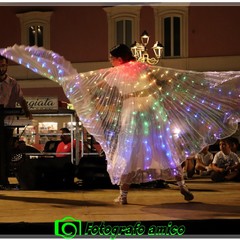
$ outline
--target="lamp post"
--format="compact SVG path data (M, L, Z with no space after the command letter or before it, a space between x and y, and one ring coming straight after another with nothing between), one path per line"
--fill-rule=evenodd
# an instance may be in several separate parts
M158 63L162 55L163 50L163 46L160 42L156 41L152 48L154 52L155 56L156 57L150 58L148 53L147 52L147 48L146 46L148 45L149 39L150 38L147 32L145 31L144 31L141 36L141 43L139 43L135 41L133 45L131 46L131 50L134 56L137 60L138 61L143 62L147 62L148 64L155 65Z

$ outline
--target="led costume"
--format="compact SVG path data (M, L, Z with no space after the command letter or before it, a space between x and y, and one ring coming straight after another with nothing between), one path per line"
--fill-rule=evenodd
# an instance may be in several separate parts
M15 46L0 50L0 54L22 65L43 76L59 83L63 88L67 97L73 105L83 125L87 130L101 145L106 155L108 163L108 171L113 184L128 183L138 183L161 179L168 179L177 175L181 164L187 157L198 152L207 145L214 144L217 139L224 138L233 134L237 129L240 116L240 72L199 72L180 70L160 67L138 62L129 62L119 66L82 73L78 73L70 63L56 53L41 48L13 45Z

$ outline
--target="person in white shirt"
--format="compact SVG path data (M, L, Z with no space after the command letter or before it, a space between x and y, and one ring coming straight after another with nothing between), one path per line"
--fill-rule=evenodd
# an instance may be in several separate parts
M212 167L213 155L209 150L209 146L207 146L203 148L201 152L200 152L195 155L196 163L195 169L203 173L203 172L207 174L207 175L211 173L212 169Z
M217 182L238 180L240 177L240 160L236 153L232 152L231 149L232 141L231 143L231 138L227 138L226 139L222 139L219 143L220 151L216 153L213 160L212 165L213 172L211 173L211 177L212 181Z

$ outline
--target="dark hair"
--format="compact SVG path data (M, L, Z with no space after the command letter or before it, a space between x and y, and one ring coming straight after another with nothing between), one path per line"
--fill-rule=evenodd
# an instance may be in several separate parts
M229 137L230 140L233 146L235 144L237 147L239 144L239 142L237 138L233 137Z
M237 138L231 137L226 137L228 138L220 139L220 141L227 143L230 147L234 147L233 146L235 143L238 147L239 142Z
M67 128L61 128L60 130L64 133L70 133L70 130Z
M124 44L120 44L114 47L110 50L110 54L114 57L121 57L123 61L123 62L127 62L136 60L132 53L130 48L126 45Z
M8 58L7 58L4 56L0 55L0 60L4 60L5 58L6 62L7 64L8 62Z

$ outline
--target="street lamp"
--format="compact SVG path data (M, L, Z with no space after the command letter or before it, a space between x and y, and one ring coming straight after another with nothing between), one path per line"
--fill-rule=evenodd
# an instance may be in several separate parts
M147 54L147 49L146 47L149 41L149 37L150 38L147 32L145 31L144 31L141 36L141 43L139 43L135 41L133 45L131 46L131 50L134 56L137 60L138 61L143 62L147 62L148 64L155 65L158 63L162 55L163 50L163 46L160 42L156 41L152 48L154 52L155 56L156 57L150 58L148 52Z

